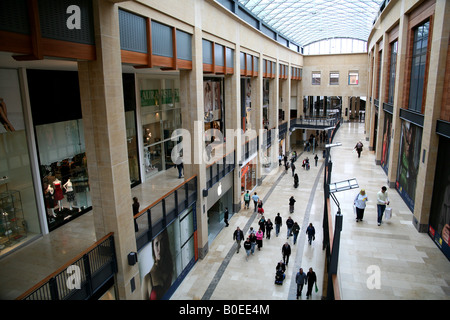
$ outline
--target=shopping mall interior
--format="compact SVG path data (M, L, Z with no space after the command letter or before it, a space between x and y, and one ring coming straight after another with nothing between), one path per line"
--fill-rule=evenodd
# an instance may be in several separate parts
M450 7L448 0L353 0L349 1L243 0L1 0L0 11L0 300L141 300L202 301L257 300L448 300L450 296Z

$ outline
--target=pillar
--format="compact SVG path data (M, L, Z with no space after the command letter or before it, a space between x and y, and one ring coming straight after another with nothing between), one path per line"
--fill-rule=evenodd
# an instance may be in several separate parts
M122 80L122 71L120 47L118 12L117 6L106 0L93 0L96 50L97 60L78 62L78 68L84 132L86 139L86 153L90 184L95 231L97 239L113 231L117 258L118 270L116 277L116 286L119 300L140 299L141 295L138 264L129 267L127 257L130 252L136 252L136 241L131 206L132 200L128 165L126 132ZM134 280L136 286L135 290L130 283Z

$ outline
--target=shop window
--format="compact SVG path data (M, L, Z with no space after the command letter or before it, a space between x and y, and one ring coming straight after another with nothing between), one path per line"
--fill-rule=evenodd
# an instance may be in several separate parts
M425 72L426 66L427 52L429 28L429 21L428 21L418 26L413 30L414 34L412 57L410 79L408 107L410 111L422 112Z
M0 186L0 256L9 252L41 232L30 163L30 159L21 101L19 75L16 69L0 69Z
M181 113L179 91L179 80L168 78L164 79L154 78L141 79L141 120L143 136L143 144L144 148L143 152L145 173L146 178L149 178L157 173L171 168L175 166L171 158L171 153L173 148L178 142L171 140L172 132L176 129L182 127L181 120Z
M388 103L393 104L394 98L395 83L396 73L397 53L398 47L398 41L394 41L390 46L390 55L389 76L388 97Z

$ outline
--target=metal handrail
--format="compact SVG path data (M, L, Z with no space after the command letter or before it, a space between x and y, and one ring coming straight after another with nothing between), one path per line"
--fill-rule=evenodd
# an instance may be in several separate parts
M117 264L113 234L112 232L105 236L38 283L15 299L18 300L74 300L88 299L105 283L113 277L117 271Z

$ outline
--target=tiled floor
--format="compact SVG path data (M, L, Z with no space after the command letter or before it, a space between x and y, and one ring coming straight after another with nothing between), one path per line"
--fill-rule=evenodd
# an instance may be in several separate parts
M412 224L412 214L394 189L388 190L393 210L393 219L377 227L375 195L387 179L381 167L375 165L375 156L365 148L360 159L351 151L357 140L365 140L362 123L346 123L341 126L334 140L343 145L332 149L333 171L332 182L355 177L368 194L369 200L363 222L356 223L352 211L353 198L360 189L336 193L344 217L339 260L339 282L342 299L437 299L442 300L450 298L450 263L426 234L418 233ZM323 160L319 148L319 164L306 171L297 165L300 182L300 187L294 190L291 170L286 175L283 168L273 170L256 190L264 200L265 217L273 220L279 211L285 221L288 216L288 199L292 194L297 200L292 218L299 223L301 230L297 245L293 245L292 238L286 240L286 227L284 223L278 238L273 230L271 240L264 239L263 247L246 261L244 248L236 255L232 234L237 226L246 231L250 226L257 227L258 216L251 210L242 210L231 218L229 227L223 229L210 245L207 257L197 262L173 295L172 299L250 300L295 299L295 274L300 266L306 271L311 266L317 273L319 290L311 299L321 300L325 254L322 247L323 188ZM13 299L72 258L96 240L92 226L92 211L45 236L24 248L0 260L0 299ZM287 240L293 249L284 284L280 286L274 284L275 265L282 258L281 247ZM133 188L132 194L138 196L143 208L166 192L159 184L157 189L152 188L152 198L146 198L145 185ZM175 172L168 171L158 179L167 181L164 187L171 188L180 182ZM311 222L316 228L316 239L311 246L306 242L305 227ZM380 285L378 289L369 289L373 283L373 270L379 271ZM311 153L302 153L300 159L307 155L312 158ZM301 299L306 299L304 289Z
M388 189L394 216L390 221L377 226L376 215L376 194L387 181L386 175L380 166L375 166L375 155L365 147L360 159L352 150L359 138L365 143L364 126L359 123L346 123L341 126L333 142L341 142L342 146L331 149L333 165L332 182L356 178L361 188L365 188L370 200L365 211L364 221L356 223L352 210L353 200L359 189L336 193L344 217L339 260L338 280L342 299L370 300L377 299L450 299L450 263L426 234L418 233L412 224L412 214L394 189ZM292 239L286 240L286 228L283 224L281 236L265 240L262 248L247 260L244 249L237 254L233 245L232 234L237 227L246 229L250 226L257 227L257 219L251 210L242 210L230 219L230 226L222 231L213 242L205 259L199 260L171 298L174 299L222 299L226 300L257 299L295 299L295 274L300 266L305 270L312 266L318 277L318 293L314 293L312 299L321 299L325 256L322 246L323 184L322 156L317 167L312 164L311 171L303 171L299 165L300 188L294 190L291 172L285 175L282 167L265 179L257 191L265 200L265 217L273 220L278 211L285 221L289 215L288 200L292 194L297 200L292 218L302 226L298 243L293 246ZM280 286L274 285L275 265L282 258L281 247L287 240L293 249L284 284ZM316 239L311 246L306 241L305 228L310 221L316 228ZM300 161L307 155L311 159L313 155L304 153L300 157ZM306 299L304 289L302 299Z

